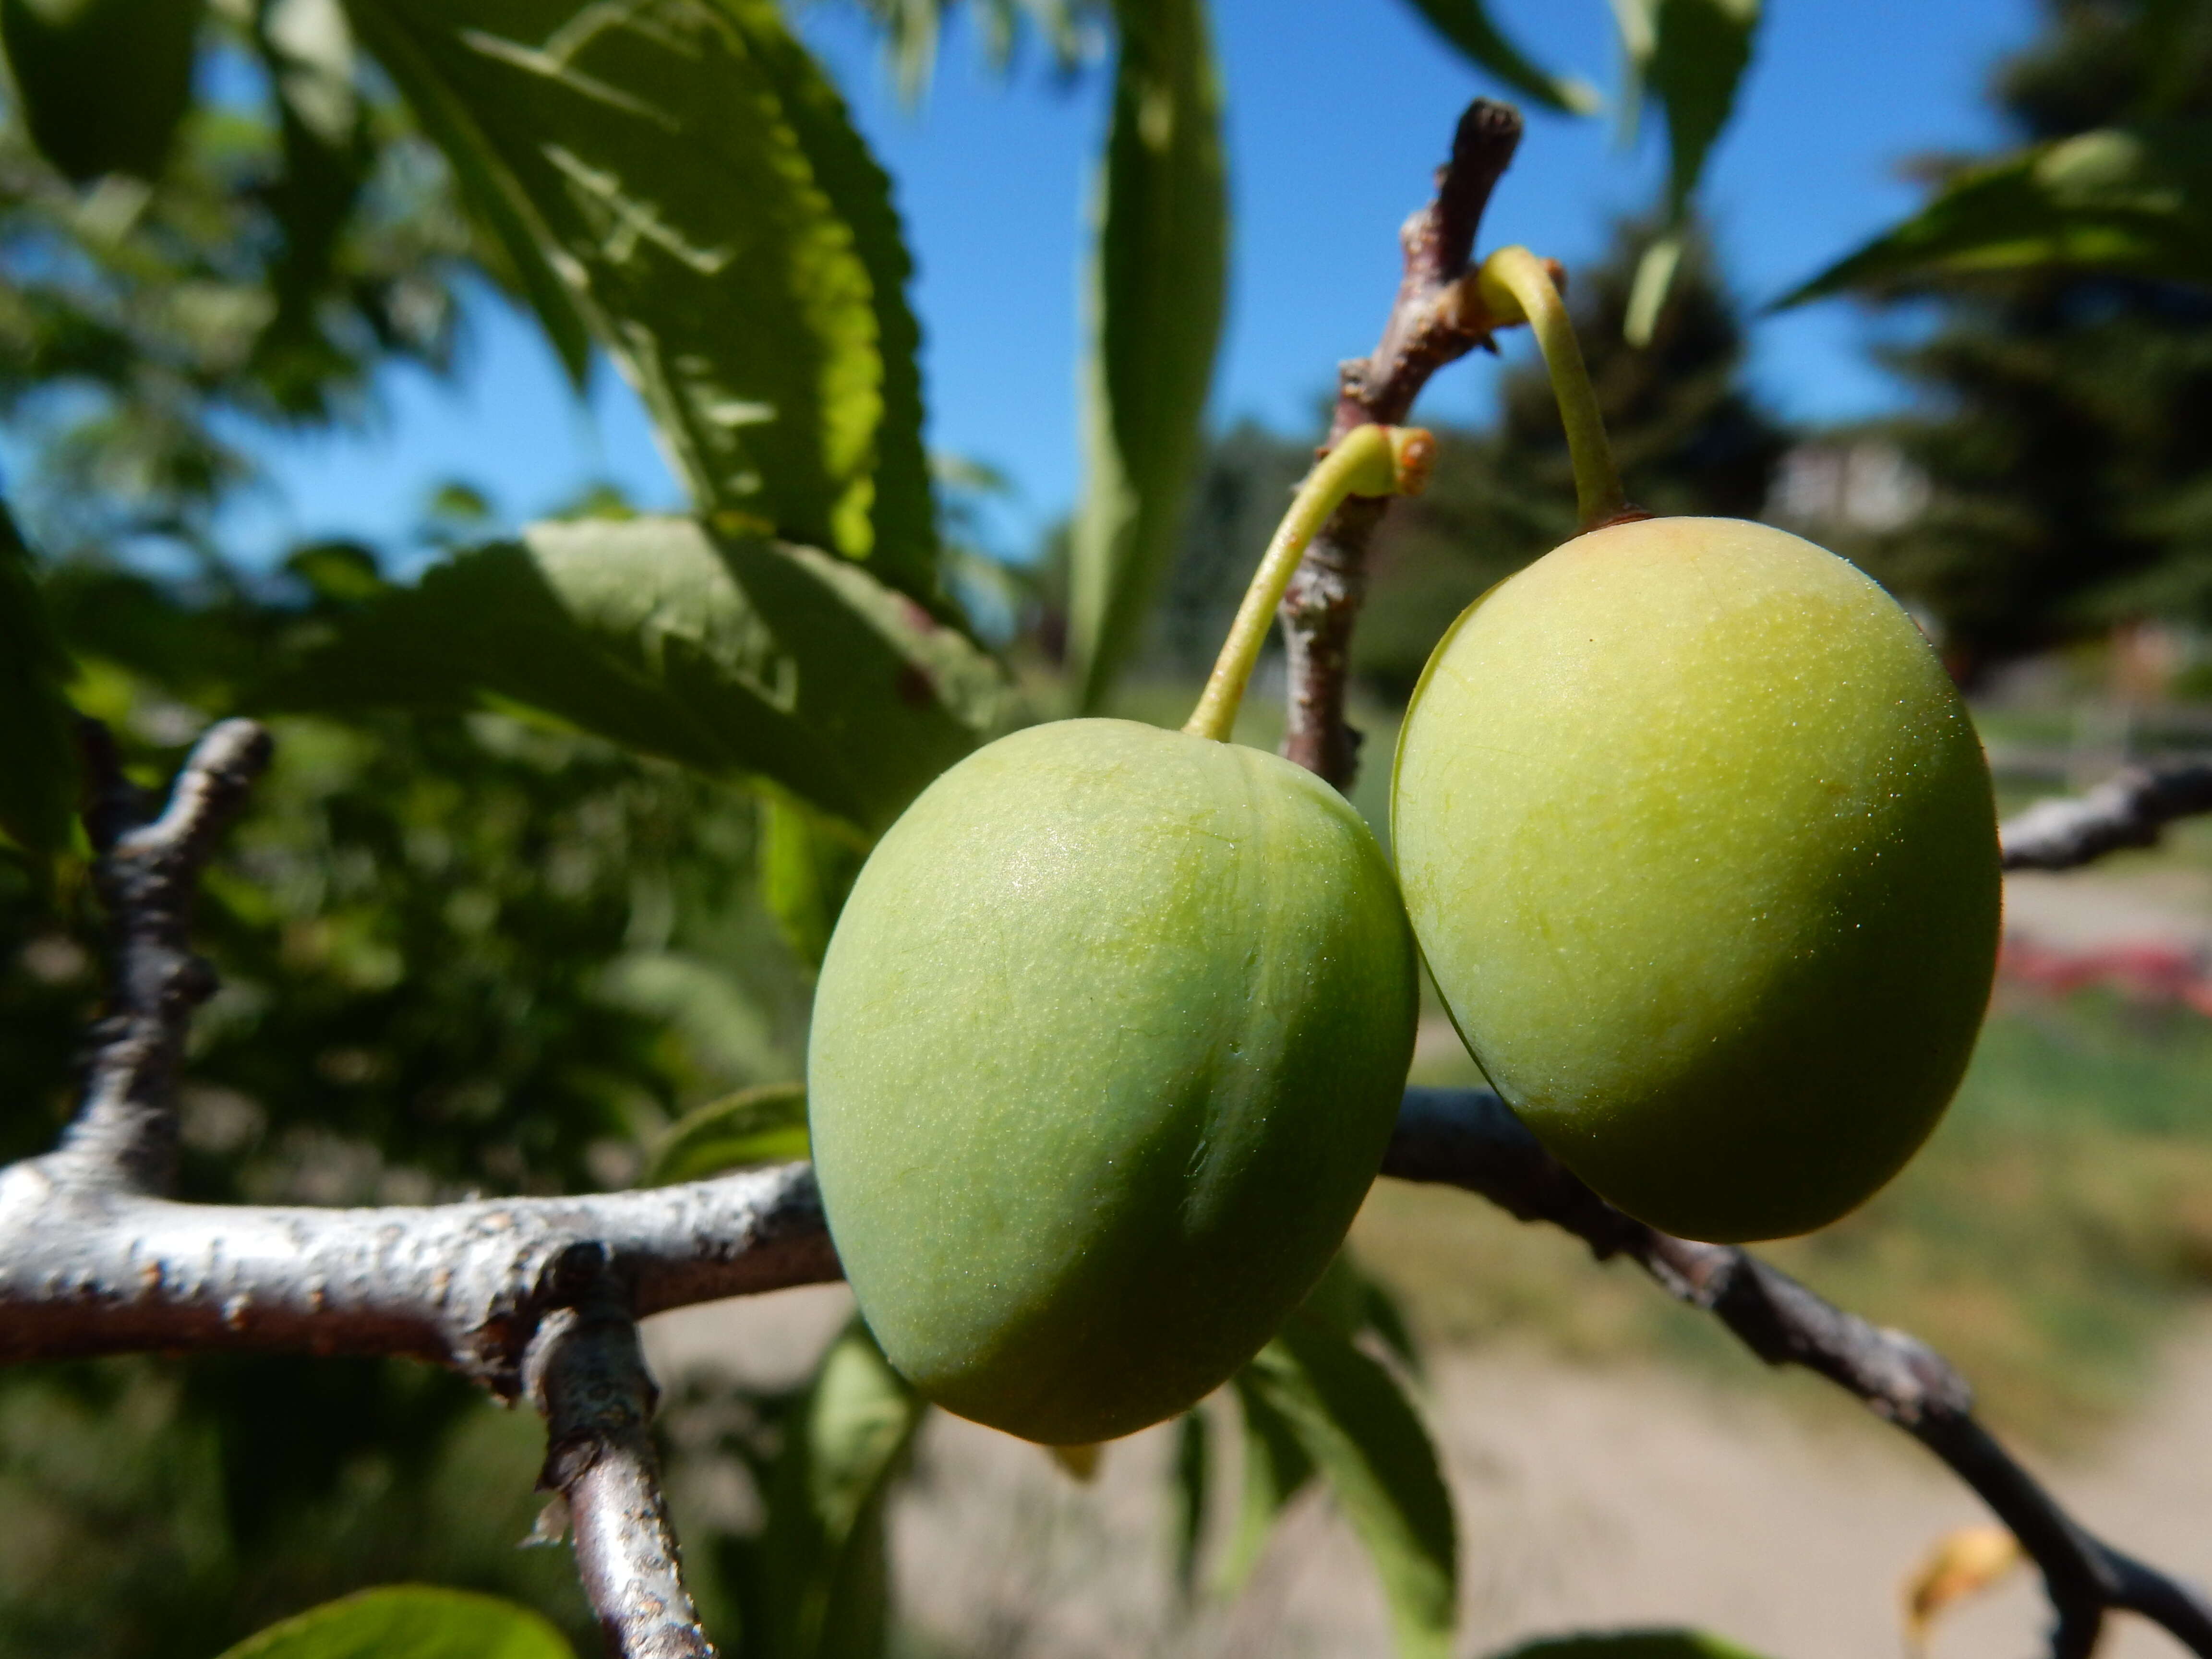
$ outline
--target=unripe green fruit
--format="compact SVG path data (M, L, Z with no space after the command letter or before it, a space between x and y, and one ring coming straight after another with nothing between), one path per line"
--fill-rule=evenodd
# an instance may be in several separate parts
M1417 1000L1413 940L1387 863L1368 830L1340 797L1304 769L1253 749L1118 720L1079 720L1030 728L988 745L934 781L874 848L841 915L821 972L807 1062L813 1154L833 1239L866 1321L892 1364L934 1401L964 1416L1048 1443L1084 1443L1127 1434L1192 1405L1252 1355L1325 1269L1380 1165L1409 1061Z
M1934 1127L1965 1068L1992 982L2001 882L1990 785L1977 737L1954 686L1911 620L1871 580L1821 549L1777 530L1735 520L1662 518L1583 534L1490 591L1460 617L1428 664L1401 732L1392 802L1396 861L1416 935L1459 1030L1494 1085L1555 1156L1623 1209L1664 1230L1711 1241L1781 1237L1825 1224L1866 1199L1903 1164Z

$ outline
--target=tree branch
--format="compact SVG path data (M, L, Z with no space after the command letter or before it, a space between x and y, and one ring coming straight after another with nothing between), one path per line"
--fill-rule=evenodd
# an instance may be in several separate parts
M1485 1091L1408 1090L1382 1173L1402 1179L1455 1185L1485 1196L1522 1220L1550 1222L1584 1240L1601 1261L1620 1255L1638 1263L1674 1297L1712 1314L1767 1364L1796 1364L1828 1378L1922 1443L1980 1496L2039 1566L2055 1613L2051 1659L2087 1659L2109 1611L2125 1608L2151 1619L2203 1659L2212 1659L2212 1607L2200 1593L2112 1549L2080 1526L1973 1417L1971 1388L1942 1357L1911 1334L1876 1327L1834 1306L1792 1279L1738 1248L1696 1243L1663 1234L1612 1207L1549 1155L1498 1097Z
M2183 817L2212 811L2212 763L2193 762L2128 769L2081 797L2050 799L2035 803L2002 825L2003 863L2008 870L2061 870L2081 866L2117 849L2155 846L2166 825Z
M198 742L174 782L167 808L156 820L144 823L140 794L124 775L112 739L98 722L83 721L81 732L92 799L85 818L96 853L92 879L109 916L111 1007L91 1030L92 1052L82 1104L58 1150L46 1160L67 1182L145 1193L166 1191L173 1182L177 1156L176 1076L192 1012L216 988L214 974L190 947L189 926L201 869L271 756L268 734L254 722L235 719L216 725Z
M578 1246L564 1253L553 1274L561 1304L545 1319L529 1350L525 1372L532 1399L548 1422L548 1449L539 1489L556 1492L567 1507L580 1577L614 1659L715 1659L682 1575L679 1549L666 1509L649 1427L659 1395L645 1364L623 1278L604 1251Z
M662 1188L562 1198L480 1200L439 1206L362 1209L191 1205L59 1181L51 1158L0 1169L0 1362L152 1350L266 1350L404 1354L455 1367L509 1400L520 1392L523 1354L546 1313L564 1304L560 1265L578 1248L603 1252L637 1317L677 1306L841 1277L809 1168L793 1164Z
M1358 425L1401 423L1431 374L1478 345L1488 345L1494 327L1468 276L1475 236L1492 191L1513 156L1522 131L1520 115L1510 106L1478 99L1462 114L1433 200L1407 221L1401 234L1405 274L1374 354L1341 364L1329 445ZM1364 595L1367 546L1389 504L1385 499L1355 498L1340 507L1310 544L1279 608L1288 653L1289 694L1284 756L1346 790L1358 770L1357 736L1344 720L1352 628Z

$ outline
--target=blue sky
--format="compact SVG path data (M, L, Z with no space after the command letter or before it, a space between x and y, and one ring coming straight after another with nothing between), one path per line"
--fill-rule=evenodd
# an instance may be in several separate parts
M920 271L913 297L923 323L931 446L997 465L1021 492L1000 534L1016 542L1069 505L1079 484L1074 382L1081 258L1091 161L1104 118L1103 75L1058 88L1035 51L1006 83L985 72L967 33L955 27L926 106L902 107L854 15L834 0L807 15L803 30L852 100L857 121L892 174ZM1432 38L1403 0L1216 0L1237 220L1231 310L1213 406L1217 423L1249 416L1287 431L1307 432L1339 359L1369 349L1396 280L1395 226L1420 202L1461 106L1491 86ZM1986 149L2003 137L1982 96L1991 64L2034 33L2033 0L1772 0L1739 112L1710 168L1705 198L1731 279L1750 300L1769 299L1912 207L1917 192L1897 176L1900 161L1928 150ZM465 371L457 386L396 369L381 386L384 416L368 433L262 441L276 489L228 526L240 552L271 548L303 533L401 538L436 482L459 477L487 492L504 523L517 523L607 477L654 505L679 500L635 402L612 372L600 374L588 404L572 397L529 325L488 297L471 306ZM1537 115L1486 221L1485 245L1519 240L1573 264L1601 248L1609 221L1652 198L1661 159L1656 142L1624 150L1610 122ZM1872 322L1849 302L1830 302L1756 322L1753 373L1761 392L1786 414L1813 420L1893 407L1900 393L1866 358ZM1540 61L1611 87L1617 47L1605 0L1492 0L1495 13ZM1496 368L1478 359L1440 375L1422 410L1438 421L1487 419Z

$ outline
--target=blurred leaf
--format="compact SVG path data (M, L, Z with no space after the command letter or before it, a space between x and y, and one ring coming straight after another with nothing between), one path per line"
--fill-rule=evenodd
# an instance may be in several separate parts
M1632 123L1644 95L1656 97L1663 106L1668 136L1669 163L1664 233L1645 252L1623 335L1634 347L1647 345L1682 252L1681 230L1711 149L1731 116L1741 78L1749 64L1761 13L1761 0L1615 0L1626 63L1623 115Z
M1544 106L1568 113L1589 115L1601 107L1601 101L1595 88L1580 78L1555 76L1533 62L1497 27L1480 0L1409 0L1437 33L1474 64Z
M709 1077L727 1085L784 1079L798 1067L796 1057L778 1046L770 1014L750 994L734 962L676 950L631 950L614 957L597 973L595 988L602 1002L655 1021L682 1044Z
M1103 1462L1103 1443L1096 1442L1063 1444L1047 1444L1042 1449L1054 1466L1069 1479L1079 1484L1090 1484L1095 1480Z
M1279 1514L1314 1475L1314 1465L1288 1418L1271 1402L1271 1395L1255 1380L1249 1364L1231 1379L1243 1420L1243 1466L1237 1522L1217 1577L1221 1594L1232 1596L1241 1590L1259 1563Z
M854 566L807 548L744 537L714 538L689 519L644 518L537 525L517 541L477 548L430 570L415 589L396 590L337 621L335 633L267 692L283 706L324 709L370 707L465 708L489 702L534 710L625 745L719 775L763 777L869 832L881 830L927 782L994 731L1008 713L1008 688L998 667L971 644Z
M1950 1606L1994 1588L2027 1559L2015 1534L2002 1525L1983 1524L1954 1529L1942 1535L1905 1583L1904 1632L1906 1652L1916 1656L1924 1652L1933 1624Z
M1084 709L1100 708L1116 670L1133 645L1174 550L1198 455L1223 311L1228 259L1228 211L1220 101L1202 0L1118 0L1120 44L1090 286L1091 339L1084 378L1087 482L1073 547L1071 649Z
M504 246L573 370L581 370L580 319L624 362L703 512L868 561L883 581L929 600L937 593L935 532L921 441L916 327L903 294L910 268L884 177L851 126L841 99L788 32L771 0L659 0L650 7L611 9L567 0L349 0L357 27L450 156L485 222ZM567 280L566 296L547 291L552 272Z
M2212 64L2212 18L2199 0L2144 0L2129 21L2137 39L2136 57L2144 82L2131 100L2129 113L2140 118L2166 115L2186 105L2198 94L2208 64ZM2110 27L2106 20L2099 19L2090 27ZM2017 82L2008 91L2017 92Z
M804 1084L768 1085L743 1091L694 1109L672 1126L652 1152L639 1184L667 1185L761 1164L803 1159L810 1156Z
M1759 1659L1754 1654L1722 1638L1688 1629L1657 1629L1581 1633L1536 1640L1498 1655L1492 1659Z
M2054 265L2103 270L2212 288L2212 123L2200 118L2133 128L2100 129L2040 145L1955 176L1918 214L1889 229L1776 302L1782 307L1854 288L1899 281Z
M1686 235L1679 228L1662 234L1645 247L1634 270L1621 331L1623 341L1639 349L1650 344L1656 331L1656 323L1686 247Z
M160 176L190 100L195 42L204 7L201 0L0 0L0 35L27 126L40 151L70 179L81 185L110 173L128 173L150 182Z
M574 1652L550 1624L527 1608L486 1595L428 1586L398 1586L366 1590L329 1602L265 1629L228 1650L220 1659L574 1659Z
M71 672L33 574L30 557L10 513L0 504L0 834L44 861L68 842L77 799L76 760L70 708L61 688Z
M811 969L819 969L842 905L865 859L866 848L848 829L774 793L765 791L761 798L758 875L763 896L791 949Z
M1033 23L1045 40L1059 74L1072 76L1093 52L1096 32L1084 27L1085 14L1094 9L1097 0L976 0L983 53L994 70L1003 73L1009 68L1024 23ZM945 19L957 0L859 0L860 8L884 32L884 53L902 99L911 106L920 101L933 78Z
M324 337L319 313L336 265L342 238L354 216L378 156L354 85L355 59L351 33L338 0L276 0L259 10L255 43L276 89L282 170L260 192L282 237L268 273L276 313L255 344L257 365L290 414L315 413L339 356Z
M1456 1534L1451 1504L1433 1444L1396 1381L1387 1370L1316 1317L1298 1310L1242 1374L1285 1419L1322 1474L1376 1568L1390 1610L1396 1650L1405 1659L1449 1654L1456 1619Z
M1695 191L1711 148L1729 119L1743 73L1748 66L1761 13L1760 0L1620 0L1617 9L1628 60L1630 109L1645 94L1657 98L1665 111L1669 144L1668 218L1678 221Z
M864 1326L856 1320L827 1353L771 1476L768 1521L759 1547L763 1583L772 1611L767 1629L748 1625L748 1650L771 1659L872 1659L882 1653L888 1625L888 1568L883 1509L884 1488L921 1421L926 1403L889 1365Z
M340 0L268 0L257 12L257 43L264 53L281 101L321 142L337 148L349 144L358 131L359 101L354 86L356 64L351 31Z
M1175 1577L1179 1592L1187 1599L1195 1592L1200 1550L1205 1528L1210 1485L1208 1423L1202 1409L1193 1408L1178 1419L1173 1469Z

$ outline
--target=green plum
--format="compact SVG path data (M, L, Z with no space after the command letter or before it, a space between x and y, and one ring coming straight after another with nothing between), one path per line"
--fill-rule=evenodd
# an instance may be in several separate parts
M1777 530L1737 520L1657 518L1593 529L1489 591L1457 619L1429 662L1402 728L1393 786L1393 840L1402 890L1424 955L1462 1038L1494 1085L1553 1153L1619 1206L1665 1231L1719 1242L1785 1236L1824 1225L1868 1198L1905 1164L1937 1122L1966 1066L1990 988L2000 920L1999 856L1988 769L1961 699L1915 623L1873 581L1822 549Z
M1120 720L1086 719L1035 726L984 747L933 783L869 857L839 921L821 972L807 1062L813 1154L834 1242L866 1321L892 1364L929 1397L960 1414L1048 1444L1088 1443L1131 1432L1191 1406L1254 1353L1326 1268L1380 1165L1409 1060L1418 1001L1414 947L1392 876L1374 837L1339 794L1291 763L1247 747Z

